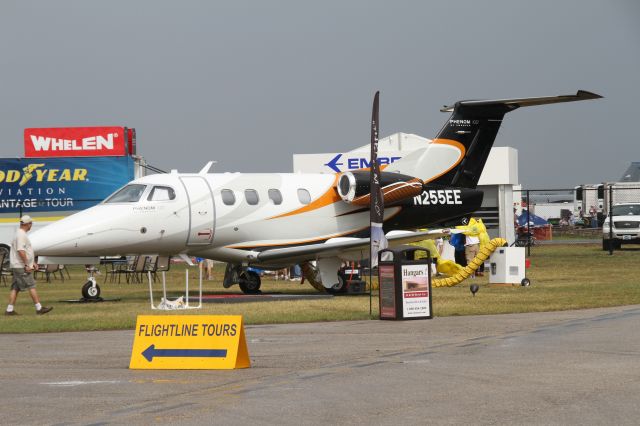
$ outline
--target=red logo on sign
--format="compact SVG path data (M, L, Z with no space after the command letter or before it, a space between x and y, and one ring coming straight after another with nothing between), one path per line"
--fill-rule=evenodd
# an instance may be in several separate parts
M126 148L128 136L124 127L71 127L69 128L29 128L24 130L25 157L75 157L98 156L123 156L128 154Z

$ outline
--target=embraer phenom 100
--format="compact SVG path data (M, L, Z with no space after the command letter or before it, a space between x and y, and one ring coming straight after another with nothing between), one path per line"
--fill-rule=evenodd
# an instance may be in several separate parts
M342 262L368 258L369 236L369 172L365 170L332 174L278 173L258 174L236 173L209 173L210 162L198 173L172 173L151 175L132 181L98 205L63 219L35 232L30 238L36 254L51 257L149 254L195 256L228 262L225 287L238 282L243 292L256 292L260 286L260 277L246 268L253 266L272 270L301 263L306 278L332 292L344 291L345 286L337 274ZM441 111L453 113L435 138L423 147L410 152L401 159L383 167L380 177L384 196L384 228L390 246L441 236L448 230L412 231L453 221L479 209L483 196L476 186L505 114L520 107L594 99L602 96L579 90L575 95L514 99L460 101Z

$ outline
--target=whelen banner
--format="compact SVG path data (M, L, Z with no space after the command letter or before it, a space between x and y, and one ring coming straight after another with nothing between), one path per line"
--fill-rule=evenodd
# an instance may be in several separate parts
M87 157L110 156L124 156L130 154L135 154L135 130L124 127L68 127L64 128L28 128L24 130L24 139L25 157L30 158L57 157Z
M129 156L122 157L72 158L29 159L0 159L0 213L71 211L83 210L98 203L134 178L134 160Z

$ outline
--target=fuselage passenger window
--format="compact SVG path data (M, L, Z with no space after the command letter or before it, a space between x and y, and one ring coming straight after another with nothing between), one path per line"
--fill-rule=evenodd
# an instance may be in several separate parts
M118 191L106 200L105 203L122 203L126 202L128 203L135 202L139 201L142 195L146 188L146 185L136 184L132 184L124 187Z
M259 197L257 191L252 189L249 189L245 190L245 198L248 204L251 205L257 205L259 201Z
M275 205L279 205L281 204L283 200L281 192L277 189L269 189L268 191L269 199L272 200Z
M146 199L149 201L169 201L175 199L175 192L172 188L163 186L155 186L151 191Z
M222 200L225 205L234 205L236 200L233 191L228 189L223 189L221 192L221 196Z
M305 189L301 188L300 187L297 191L299 201L303 204L309 204L311 201L311 197L309 191Z

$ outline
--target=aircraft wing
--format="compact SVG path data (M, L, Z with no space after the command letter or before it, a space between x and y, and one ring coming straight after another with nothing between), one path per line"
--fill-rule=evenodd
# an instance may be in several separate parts
M338 257L350 254L367 258L369 257L369 238L350 238L342 237L340 238L332 238L323 243L283 248L270 249L260 252L257 257L257 262L265 264L273 263L275 264L285 260L288 262L299 262L319 257ZM387 234L387 239L390 247L394 247L400 245L427 239L434 239L449 235L452 231L448 229L437 229L439 230L420 231L416 232L408 231L392 231Z

